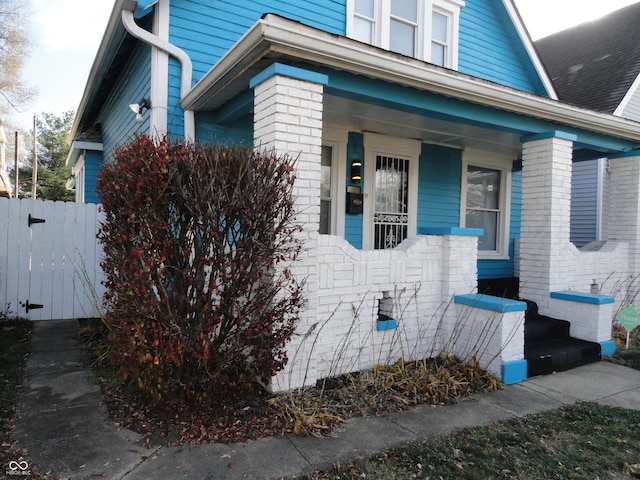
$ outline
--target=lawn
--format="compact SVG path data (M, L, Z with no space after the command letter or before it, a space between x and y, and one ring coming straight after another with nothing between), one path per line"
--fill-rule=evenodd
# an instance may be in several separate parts
M4 468L12 461L17 461L23 453L15 445L11 438L12 422L20 395L26 360L30 350L30 343L32 327L32 322L20 320L9 320L1 319L0 324L0 442L2 446L0 453L0 477L4 472Z
M363 478L370 479L532 479L623 479L640 478L640 411L609 407L592 403L582 403L539 414L512 419L488 426L464 429L448 435L382 452L367 458L360 458L334 466L328 470L297 478L310 480ZM3 467L25 454L14 442L11 435L12 421L18 403L27 357L30 351L32 322L20 320L0 320L0 441L2 445L0 460ZM621 350L612 360L640 370L640 347L635 343L629 351ZM35 478L44 478L34 469Z
M488 426L463 429L447 436L439 437L382 452L376 455L337 465L330 470L296 478L309 480L330 479L484 479L622 479L640 475L640 411L610 407L592 403L581 403L538 414L515 418Z

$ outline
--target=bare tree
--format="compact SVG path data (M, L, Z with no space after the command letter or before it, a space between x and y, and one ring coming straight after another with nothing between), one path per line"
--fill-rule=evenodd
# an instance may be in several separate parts
M22 70L30 52L31 44L26 26L26 22L30 15L28 0L0 0L0 117L7 115L13 109L18 111L20 106L29 102L35 96L36 90L26 85L22 78Z

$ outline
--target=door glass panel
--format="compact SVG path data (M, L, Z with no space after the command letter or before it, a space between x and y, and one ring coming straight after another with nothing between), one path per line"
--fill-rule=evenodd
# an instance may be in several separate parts
M374 220L374 249L394 248L408 236L408 201L409 197L408 184L409 160L405 159L383 156L376 156Z

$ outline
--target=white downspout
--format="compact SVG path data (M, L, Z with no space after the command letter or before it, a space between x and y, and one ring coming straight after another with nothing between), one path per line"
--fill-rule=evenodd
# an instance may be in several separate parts
M134 12L137 6L137 2L133 1L128 1L125 5L121 15L123 25L127 31L134 37L144 42L165 52L179 61L182 69L180 94L181 100L191 90L192 72L192 63L190 58L184 51L177 47L145 30L137 25L134 18ZM190 110L184 110L184 136L186 141L193 141L195 138L195 118L194 111Z

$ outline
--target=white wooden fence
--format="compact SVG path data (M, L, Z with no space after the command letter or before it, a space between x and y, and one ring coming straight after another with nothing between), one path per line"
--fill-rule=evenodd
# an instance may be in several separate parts
M102 284L103 274L100 266L101 248L96 236L102 216L97 205L22 199L0 198L0 312L6 312L33 320L50 320L95 317L98 313L97 308L104 292Z

